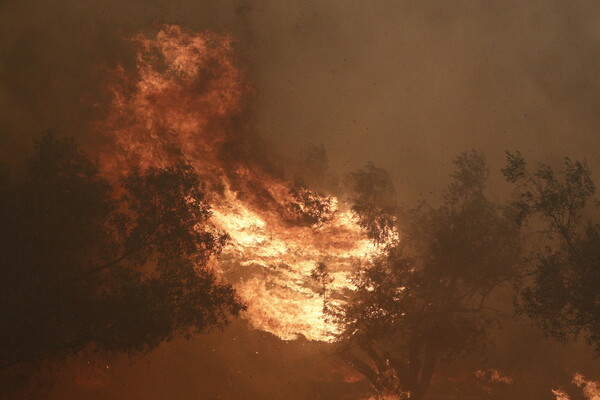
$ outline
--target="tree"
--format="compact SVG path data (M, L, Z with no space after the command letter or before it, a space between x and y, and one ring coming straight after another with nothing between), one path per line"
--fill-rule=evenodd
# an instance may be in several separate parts
M520 309L531 317L550 335L562 341L573 339L581 334L600 354L600 293L598 289L600 282L600 224L592 219L592 212L588 209L589 201L595 192L595 186L591 178L591 172L586 163L565 158L558 174L548 164L539 164L532 172L528 167L527 163L520 153L507 153L508 164L502 171L509 182L515 184L516 194L515 206L519 209L518 222L524 224L527 220L533 228L541 227L542 249L534 254L531 268L522 281L520 297Z
M84 350L133 353L147 351L178 335L189 335L223 325L244 308L230 285L222 283L207 266L208 259L218 254L227 240L227 235L210 228L210 207L204 200L203 187L191 166L181 163L171 167L131 171L114 184L101 177L95 165L79 150L72 139L61 139L49 133L42 136L35 152L19 173L2 175L0 194L0 353L0 370L20 364L38 365L45 359L61 359Z
M383 243L394 228L397 206L395 196L395 191L389 175L387 171L374 165L373 163L369 163L364 169L358 170L349 174L347 182L349 187L354 194L351 198L352 205L352 209L358 217L360 226L366 231L369 237L378 243Z
M508 216L505 209L489 201L484 193L487 170L483 156L473 151L459 155L455 161L456 171L438 209L423 206L410 213L410 224L402 228L402 240L386 249L385 254L369 265L359 268L353 279L356 289L340 307L333 307L332 315L344 329L338 337L343 359L366 377L380 398L398 398L423 399L437 364L442 361L447 361L481 347L484 342L489 325L498 315L486 305L493 290L514 277L519 253L518 227ZM364 177L372 167L357 175ZM360 207L372 210L368 205ZM358 199L366 198L359 194Z

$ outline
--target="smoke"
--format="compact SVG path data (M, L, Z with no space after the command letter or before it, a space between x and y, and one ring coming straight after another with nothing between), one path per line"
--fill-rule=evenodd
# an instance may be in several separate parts
M446 177L453 155L470 147L486 152L494 171L500 167L504 149L517 149L535 158L552 159L567 154L594 160L591 150L598 145L598 78L597 5L588 1L549 3L539 0L446 3L442 1L413 2L390 0L366 7L363 2L334 0L319 2L236 1L141 1L123 2L91 0L84 4L73 0L50 5L38 0L3 2L0 53L1 108L2 150L19 144L24 149L30 136L50 127L83 135L87 122L103 112L96 94L100 79L98 67L133 60L128 43L122 39L159 23L176 23L197 31L209 29L235 36L238 56L244 60L257 91L256 107L257 131L283 153L299 152L309 143L324 143L329 151L332 168L340 172L356 168L371 160L391 171L405 201L437 191Z
M532 0L523 2L512 1L462 2L425 1L421 2L387 1L365 7L364 2L338 1L263 5L272 14L255 12L254 25L263 35L258 54L270 59L259 68L259 89L262 94L259 115L260 130L285 150L301 148L306 141L323 142L330 151L331 166L339 170L353 169L373 160L393 174L402 199L408 201L437 192L447 177L453 155L473 147L486 153L496 177L506 149L518 149L532 157L551 160L564 154L594 160L593 148L597 147L598 101L598 32L594 22L599 11L596 4L581 1L552 3Z
M299 342L284 342L267 333L256 330L250 330L241 319L220 333L196 338L191 341L178 340L165 345L141 360L118 359L88 367L86 363L68 366L62 380L43 398L49 400L89 398L121 400L142 398L151 400L178 399L289 399L293 400L350 398L357 393L365 393L367 389L365 382L343 383L345 371L325 344L303 341Z
M0 154L16 158L24 156L33 137L49 127L90 142L88 123L105 118L107 99L101 85L107 71L119 63L131 68L136 63L130 42L123 39L165 23L179 24L195 31L211 30L232 36L238 64L244 68L255 92L250 118L255 131L279 153L290 158L300 158L309 143L323 143L328 152L330 168L341 175L372 161L390 171L402 203L411 204L418 198L432 199L446 184L452 160L457 153L472 148L483 151L490 162L493 183L499 182L504 149L518 149L530 158L551 162L563 156L587 158L593 171L600 171L595 151L599 145L597 108L600 102L598 4L589 1L549 2L540 0L518 1L385 1L369 4L352 0L303 1L198 1L186 0L81 1L4 0L0 8ZM321 354L323 347L303 341L284 343L265 333L259 345L254 341L259 333L241 324L227 330L224 336L216 334L190 342L166 345L150 357L151 364L118 364L128 380L110 379L93 390L97 398L186 398L339 398L339 392L328 392L309 365L316 362L321 372L331 367ZM513 372L515 384L531 397L547 395L549 388L568 383L570 373L580 370L594 380L600 373L585 346L560 347L541 338L541 333L521 320L501 330L488 367ZM51 396L62 398L87 394L67 379ZM258 362L251 352L272 348L277 349ZM240 379L233 366L252 376ZM503 185L493 185L491 190L503 193ZM237 336L245 345L231 345ZM283 364L281 373L271 373Z

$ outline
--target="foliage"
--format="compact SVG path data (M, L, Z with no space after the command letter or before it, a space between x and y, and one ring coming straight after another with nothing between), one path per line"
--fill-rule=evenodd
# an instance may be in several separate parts
M589 218L587 206L595 191L595 186L591 178L591 172L585 162L564 159L562 169L557 173L547 164L539 164L532 173L521 153L507 153L508 162L503 171L507 180L515 185L517 197L514 202L519 211L519 223L532 220L532 226L542 226L545 240L543 249L536 254L532 269L522 288L520 305L523 311L536 320L547 333L563 341L571 339L581 334L600 352L600 294L598 290L600 279L600 225Z
M518 228L507 215L506 210L487 199L484 193L487 172L483 156L474 152L460 154L455 161L456 171L438 209L424 206L411 212L411 223L402 229L402 241L386 250L386 254L367 267L360 268L354 276L356 290L349 299L334 315L344 328L339 338L346 361L366 376L381 397L393 395L402 398L410 393L410 399L420 399L424 396L437 363L455 358L481 347L485 340L487 328L497 313L485 305L492 290L514 277L519 256L519 241ZM357 175L365 178L373 168ZM370 210L369 205L356 208Z
M209 258L219 253L227 237L209 226L210 208L204 200L203 188L191 166L184 163L171 167L133 171L114 184L101 177L96 167L77 147L72 139L60 139L49 132L40 138L34 155L29 159L20 174L4 174L0 194L0 312L0 369L22 364L37 365L45 359L61 359L84 349L130 353L147 351L178 335L188 335L224 325L230 316L237 315L243 308L231 286L221 283L206 265Z
M383 169L376 166L371 162L363 169L352 172L348 176L347 183L351 190L354 194L351 199L353 205L352 210L359 216L359 225L368 232L369 237L379 243L382 243L388 237L390 232L394 227L397 208L394 189L389 174Z
M320 226L329 221L333 217L334 205L332 197L311 191L301 186L295 185L290 188L290 194L293 201L288 202L287 207L292 216L295 223L310 226Z

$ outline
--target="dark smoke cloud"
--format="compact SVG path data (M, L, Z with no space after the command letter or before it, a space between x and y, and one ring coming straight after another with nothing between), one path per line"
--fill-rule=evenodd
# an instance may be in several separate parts
M419 197L430 198L446 184L454 155L471 147L485 152L491 164L492 179L499 182L504 150L520 150L531 159L553 162L566 155L587 159L598 175L600 80L600 7L597 2L578 0L549 2L545 0L435 1L386 0L374 2L347 0L294 1L102 0L4 0L0 5L0 156L18 157L26 152L33 136L50 127L85 139L88 121L102 117L104 96L100 90L105 68L119 63L132 65L132 48L123 38L163 22L181 24L193 30L210 29L235 35L240 62L256 87L256 130L285 157L299 157L308 143L323 143L328 150L331 167L341 174L373 161L391 171L401 200L410 203ZM313 363L321 370L330 368L329 355L321 355L323 347L299 342L285 344L256 332L249 332L242 322L225 332L189 342L166 345L150 356L150 363L118 364L119 376L93 390L84 390L67 377L51 394L52 398L178 398L267 399L338 398L347 388L334 392L314 375ZM523 380L532 382L526 398L548 398L550 386L578 368L591 377L600 378L600 372L585 346L557 348L555 343L541 340L540 332L524 321L511 325L499 334L499 345L489 361L526 375ZM253 352L272 351L268 357L255 360Z

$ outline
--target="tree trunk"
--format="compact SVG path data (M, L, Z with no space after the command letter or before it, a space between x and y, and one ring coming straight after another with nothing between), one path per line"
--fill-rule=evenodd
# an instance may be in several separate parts
M418 372L416 374L417 378L413 388L410 389L411 395L411 400L422 400L425 396L430 384L436 364L437 358L435 355L430 353L431 354L425 354L424 359L419 363L420 367Z

